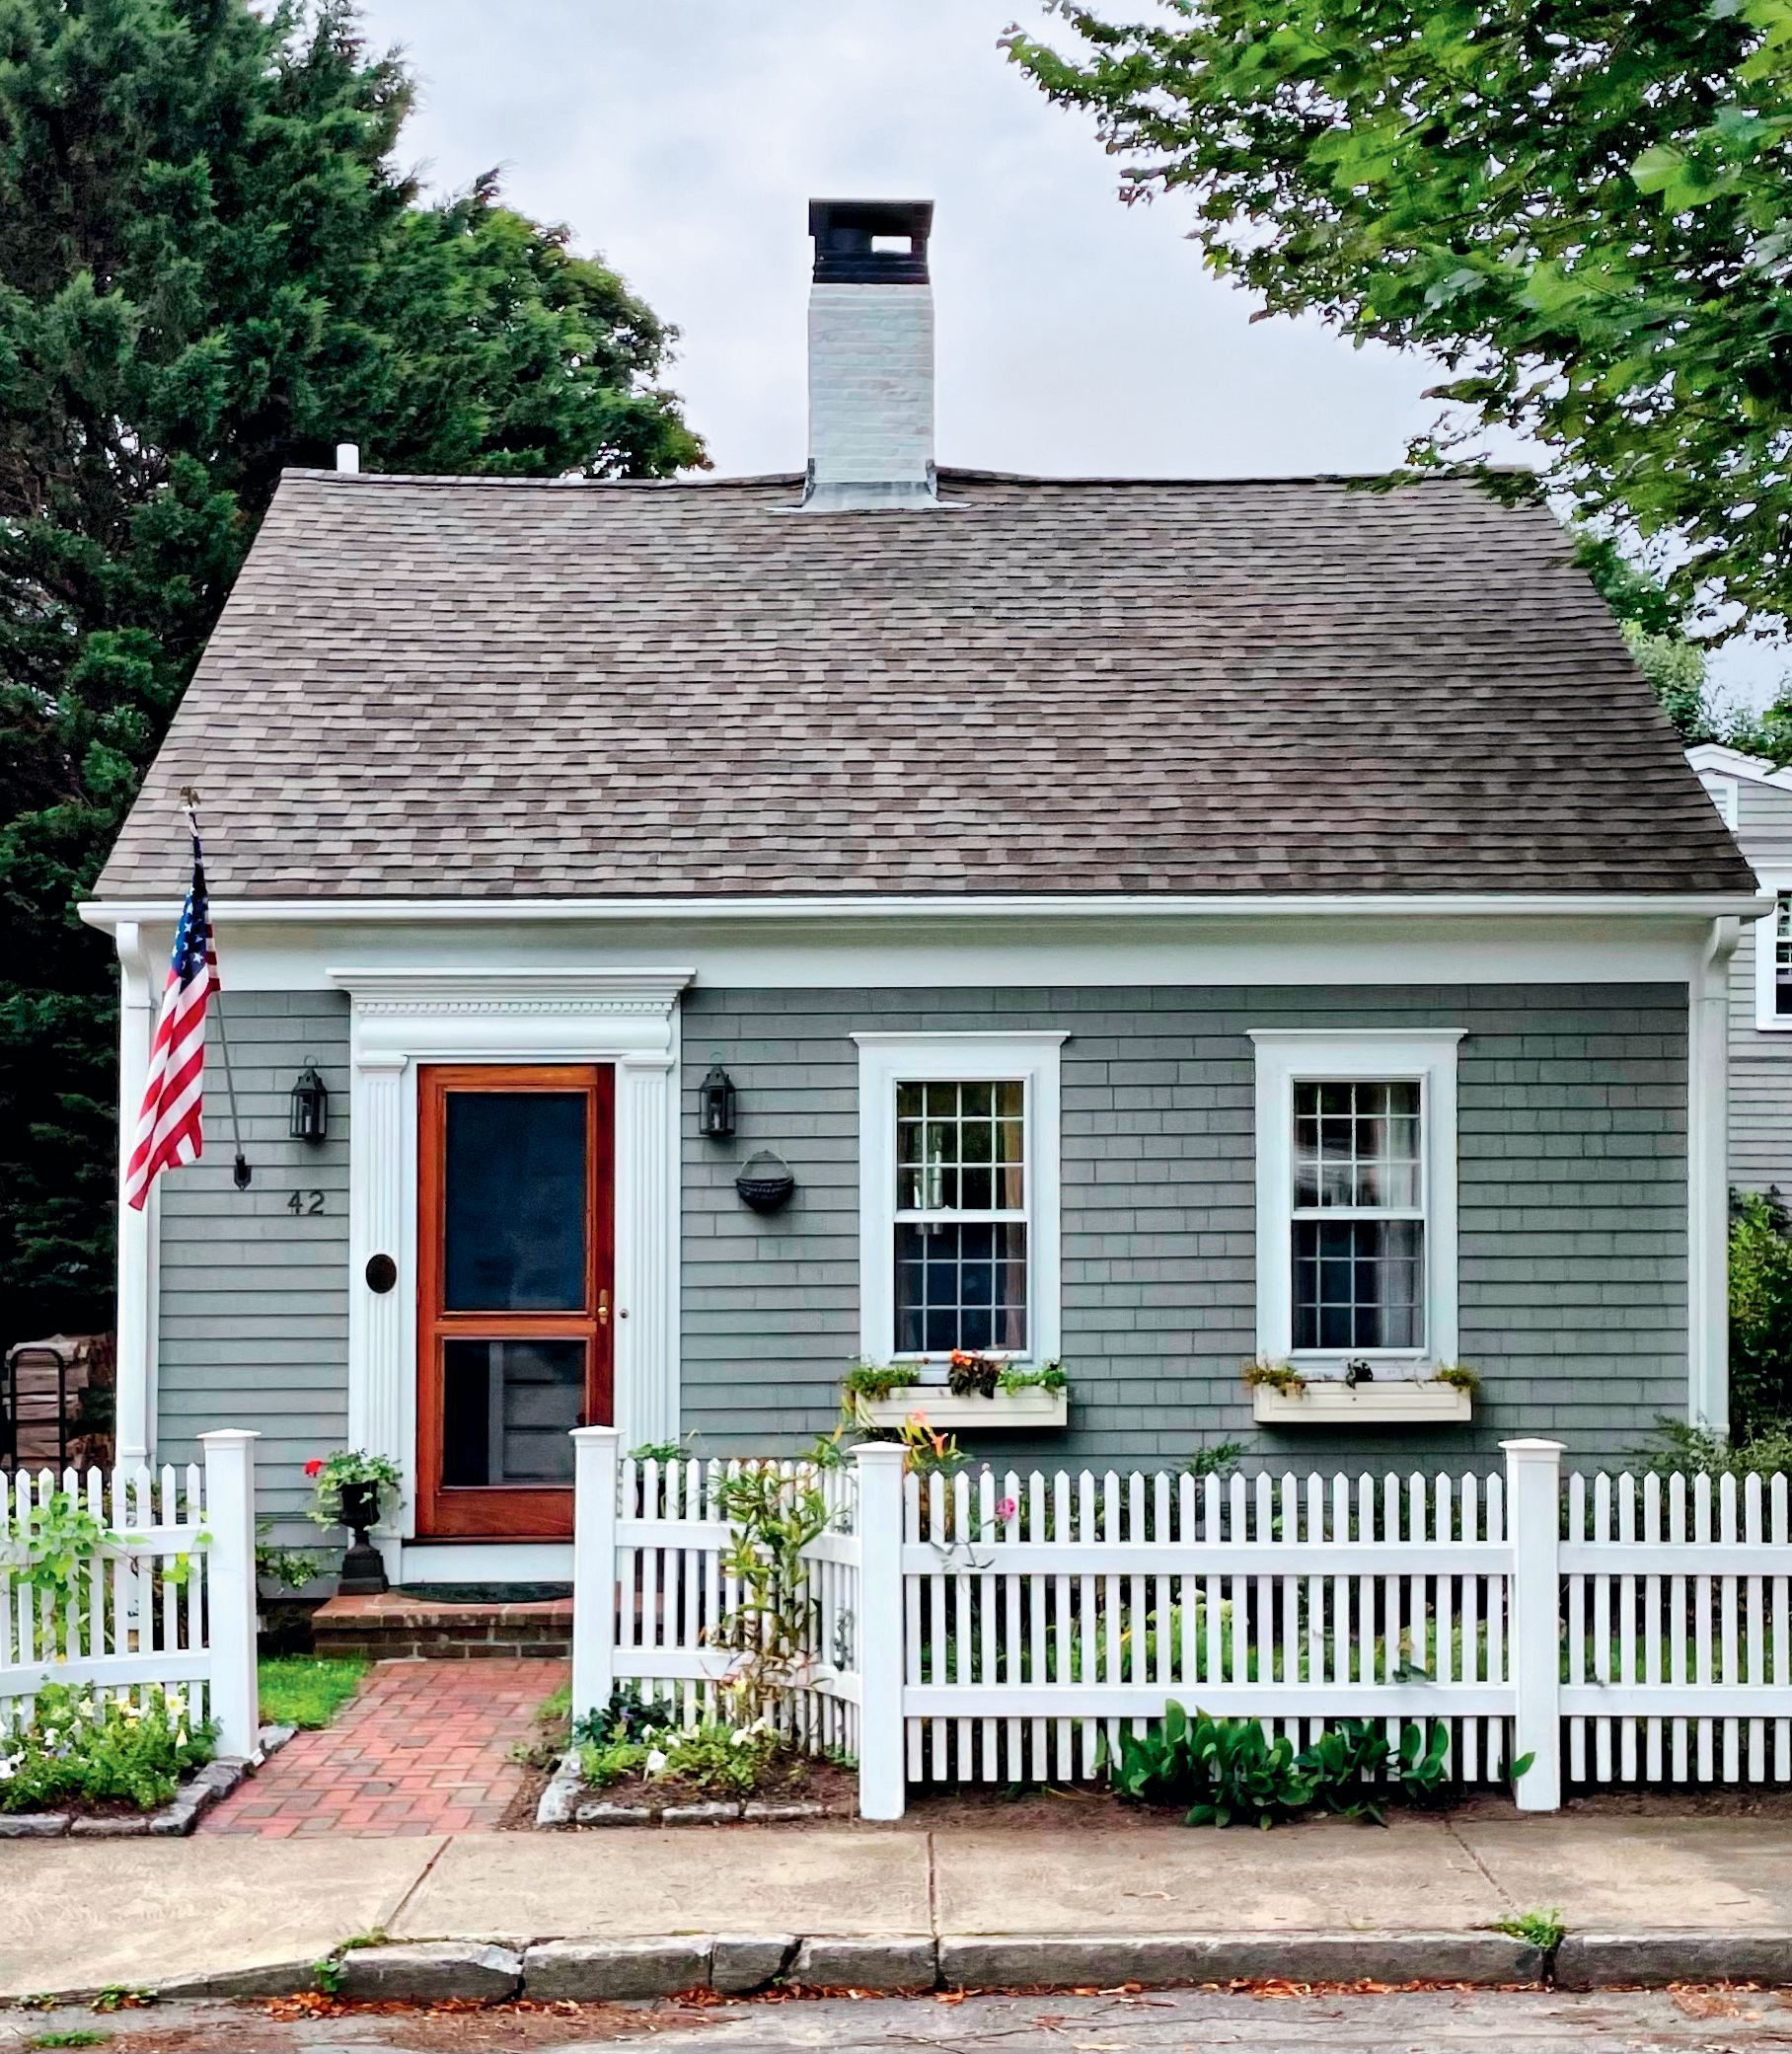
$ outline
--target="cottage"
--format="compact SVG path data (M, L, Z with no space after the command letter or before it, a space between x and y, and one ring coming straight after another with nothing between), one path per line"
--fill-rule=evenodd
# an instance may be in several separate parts
M1380 494L1341 480L1032 479L935 467L928 205L816 202L808 466L787 476L635 485L289 472L86 916L115 935L123 984L121 1105L132 1110L185 873L176 793L202 787L219 951L254 1181L235 1189L214 1098L209 1152L120 1222L119 1403L123 1453L181 1457L203 1426L259 1427L264 1498L296 1513L302 1458L344 1441L392 1454L409 1480L385 1550L408 1582L563 1573L572 1425L614 1420L626 1445L694 1436L707 1454L794 1448L834 1421L848 1360L909 1361L936 1381L955 1347L1028 1371L1062 1360L1069 1393L992 1404L974 1449L1016 1461L1170 1464L1223 1439L1279 1468L1441 1457L1472 1467L1513 1432L1560 1435L1581 1464L1634 1448L1658 1414L1724 1420L1726 978L1757 886L1550 516L1450 480ZM1458 1362L1479 1373L1473 1391L1429 1380ZM1253 1357L1289 1386L1245 1388Z

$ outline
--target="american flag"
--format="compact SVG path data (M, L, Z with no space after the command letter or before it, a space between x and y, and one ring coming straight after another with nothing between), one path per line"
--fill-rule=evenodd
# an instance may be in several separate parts
M166 1167L190 1164L201 1156L205 1015L208 998L219 986L197 823L192 824L193 874L178 928L160 1013L151 1046L147 1083L125 1178L125 1200L132 1209L142 1209L155 1176Z

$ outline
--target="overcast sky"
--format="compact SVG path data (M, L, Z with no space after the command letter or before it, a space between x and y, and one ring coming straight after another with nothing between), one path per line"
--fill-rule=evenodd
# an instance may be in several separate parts
M1205 273L1175 202L1125 207L1087 116L1055 109L1006 61L997 39L1010 20L1042 21L1035 0L362 0L373 41L402 44L421 82L420 107L400 147L435 188L458 188L498 165L510 199L529 214L571 223L580 249L601 252L681 335L671 379L721 473L799 469L804 459L804 313L810 258L804 211L810 195L929 197L936 202L932 258L938 330L938 458L946 463L1041 472L1250 476L1385 469L1438 411L1421 397L1437 372L1421 359L1344 342L1314 321L1249 321L1254 302Z

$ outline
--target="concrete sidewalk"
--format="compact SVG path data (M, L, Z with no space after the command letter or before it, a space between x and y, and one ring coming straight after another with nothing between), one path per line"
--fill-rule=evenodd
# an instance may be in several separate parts
M71 1992L117 1984L195 1993L291 1989L345 1940L378 1932L394 1942L493 1942L491 1977L533 1941L664 1941L666 1988L712 1959L709 1936L759 1937L784 1972L814 1983L916 1984L1223 1980L1234 1975L1505 1982L1532 1979L1547 1963L1492 1928L1527 1910L1558 1910L1569 1936L1553 1968L1565 1986L1728 1978L1792 1982L1792 1819L1565 1815L1538 1819L1493 1809L1440 1820L1397 1816L1386 1831L1332 1821L1222 1834L1133 1818L1052 1827L750 1827L375 1840L11 1843L0 1855L0 1993ZM347 1953L350 1986L394 1993L417 1954ZM560 1975L564 1950L535 1951ZM655 1995L612 1986L590 1995Z

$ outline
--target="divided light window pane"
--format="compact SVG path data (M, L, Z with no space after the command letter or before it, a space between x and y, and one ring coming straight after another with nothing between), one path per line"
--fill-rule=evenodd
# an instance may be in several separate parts
M1023 1352L1027 1345L1028 1261L1027 1257L1025 1088L1020 1080L905 1082L897 1084L894 1245L896 1346L899 1353L942 1355L954 1350Z
M1417 1349L1424 1347L1424 1189L1421 1087L1417 1081L1297 1081L1294 1088L1293 1229L1293 1346L1300 1351Z
M1781 1017L1792 1013L1792 894L1782 893L1776 896L1774 929L1774 1011Z

